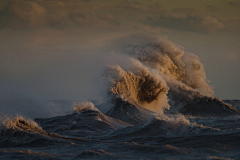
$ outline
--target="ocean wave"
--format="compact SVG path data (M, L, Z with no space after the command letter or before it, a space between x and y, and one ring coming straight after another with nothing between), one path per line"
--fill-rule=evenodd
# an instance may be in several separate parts
M151 111L163 114L169 110L169 113L181 113L187 115L210 116L219 116L239 114L239 111L230 105L213 96L213 88L209 85L209 81L206 77L203 65L197 56L192 53L185 52L182 48L175 45L171 42L153 38L151 39L147 39L139 45L131 45L127 47L126 54L129 55L129 59L130 65L122 66L118 65L114 66L109 66L104 72L104 79L108 82L107 93L110 98L111 103L116 104L121 99L123 103L135 106L139 106Z
M77 138L73 138L65 136L62 136L58 134L51 132L47 132L45 131L35 122L32 120L22 118L24 117L18 116L20 117L2 119L0 129L0 144L3 146L13 146L24 145L32 143L36 143L40 144L50 142L59 142L59 141L63 142L66 140L73 140L82 141L86 139Z
M95 107L93 103L89 102L82 102L84 103L79 103L74 106L73 109L73 113L65 116L61 116L50 118L43 119L39 118L35 119L35 121L39 123L45 131L57 133L63 135L70 135L76 137L91 137L103 135L109 134L108 133L121 128L132 126L131 124L122 121L118 119L115 119L106 115L101 112Z
M0 144L9 146L14 145L21 145L31 143L37 141L43 141L41 142L51 141L51 138L48 137L48 133L46 132L40 127L38 125L36 122L30 120L26 120L22 117L18 117L13 119L9 118L3 120L0 128Z

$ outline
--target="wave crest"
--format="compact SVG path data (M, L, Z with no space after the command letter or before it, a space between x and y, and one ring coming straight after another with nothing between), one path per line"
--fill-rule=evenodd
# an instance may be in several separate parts
M113 96L114 99L119 98L124 99L122 100L127 101L132 105L134 105L144 107L150 110L160 112L158 113L163 113L164 110L169 108L167 95L169 88L165 82L161 75L154 75L152 74L153 70L146 68L148 67L141 66L137 66L138 62L134 61L132 62L135 63L135 68L137 68L137 72L133 73L132 71L127 71L123 70L120 66L114 67L109 67L106 71L107 75L113 79L110 81L110 84L109 95Z

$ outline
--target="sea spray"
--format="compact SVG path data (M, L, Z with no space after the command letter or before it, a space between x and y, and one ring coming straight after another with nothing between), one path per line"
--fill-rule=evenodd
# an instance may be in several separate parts
M108 66L105 70L103 74L108 83L107 92L112 102L119 98L127 102L132 105L143 107L151 111L157 112L162 114L168 110L172 113L178 113L202 115L201 108L197 107L195 112L194 104L199 106L199 103L206 103L207 108L212 107L211 104L216 105L212 108L211 113L213 116L224 115L225 111L231 114L235 113L238 114L238 111L229 105L224 104L220 99L213 98L213 89L208 80L203 66L198 57L192 53L185 52L183 47L178 46L169 41L156 38L145 37L131 42L123 48L122 52L125 56L127 65L122 65ZM218 108L224 110L221 114L217 112Z

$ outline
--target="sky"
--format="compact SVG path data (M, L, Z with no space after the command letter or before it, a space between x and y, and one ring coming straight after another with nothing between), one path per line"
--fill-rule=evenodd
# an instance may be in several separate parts
M214 88L215 96L222 99L240 99L240 76L239 72L240 66L240 0L234 0L124 0L0 0L0 95L1 99L23 98L58 99L81 100L90 99L99 95L99 76L106 65L110 65L120 61L124 61L124 57L118 55L118 47L116 41L123 41L134 35L140 35L157 36L171 41L176 44L183 46L186 52L191 52L197 55L204 65L207 77Z

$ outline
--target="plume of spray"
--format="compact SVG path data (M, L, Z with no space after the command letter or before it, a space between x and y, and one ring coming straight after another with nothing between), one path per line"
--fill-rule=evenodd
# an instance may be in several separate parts
M135 44L125 46L123 50L129 57L132 67L125 69L121 66L111 66L106 69L104 74L109 83L108 94L114 97L120 98L125 101L127 101L131 104L147 108L147 109L161 113L173 106L182 106L197 100L213 96L213 88L208 84L209 82L206 76L203 65L197 56L192 53L185 52L183 47L177 46L169 41L156 38L147 38L145 37L140 41Z
M129 54L138 59L144 64L152 68L158 69L163 75L167 82L176 81L186 86L191 89L196 89L201 93L207 96L213 96L213 89L209 86L203 66L198 57L192 53L185 52L182 47L176 46L172 42L164 40L156 39L150 39L144 44L139 45L134 47Z

